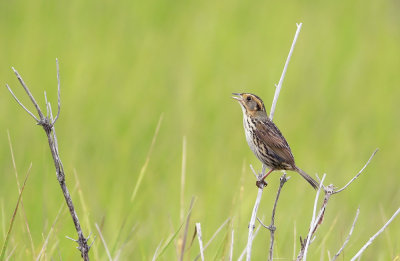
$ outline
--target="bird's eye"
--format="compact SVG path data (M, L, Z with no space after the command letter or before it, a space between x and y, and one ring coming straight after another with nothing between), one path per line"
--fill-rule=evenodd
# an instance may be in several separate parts
M247 99L247 101L251 101L252 97L251 99L251 96L248 96Z

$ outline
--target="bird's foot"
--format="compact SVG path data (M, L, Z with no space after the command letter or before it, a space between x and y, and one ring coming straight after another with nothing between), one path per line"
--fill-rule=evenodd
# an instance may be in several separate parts
M259 180L256 181L256 186L261 189L262 189L268 185L268 183L263 179Z

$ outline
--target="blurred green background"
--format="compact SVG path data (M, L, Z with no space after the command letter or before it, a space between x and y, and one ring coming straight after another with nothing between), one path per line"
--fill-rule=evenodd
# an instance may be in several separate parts
M201 222L205 242L229 216L233 222L221 231L205 253L206 260L218 260L228 257L230 229L235 229L234 260L240 255L247 241L247 228L257 191L249 163L260 169L261 165L249 150L243 133L241 108L231 98L231 92L252 92L262 97L269 110L298 22L304 23L284 82L274 119L290 144L298 165L311 175L327 173L326 181L340 187L356 174L376 148L381 149L363 175L345 191L331 199L324 221L310 250L310 260L326 260L336 252L345 240L357 208L360 207L360 216L352 237L344 253L344 259L349 259L378 230L400 205L400 165L398 161L400 150L400 73L400 6L399 1L212 1L161 1L24 1L0 1L0 122L0 236L2 245L18 196L18 192L7 135L9 130L21 183L31 162L33 166L24 194L24 210L18 214L7 253L15 249L10 260L29 260L38 255L60 208L64 209L50 236L43 260L79 260L76 245L64 236L76 237L72 221L64 205L44 132L15 102L4 86L7 82L24 103L34 110L12 71L11 65L18 70L43 108L45 90L55 110L57 90L55 57L59 58L62 90L62 111L56 126L60 152L73 198L86 235L92 232L97 237L90 253L92 259L107 260L106 252L94 224L98 223L113 258L118 254L121 260L151 260L157 247L181 226L181 173L183 136L187 139L187 166L183 200L186 214L192 196L196 197L189 226L187 247L192 239L195 222ZM292 177L283 189L276 217L276 259L292 260L294 247L299 248L298 236L307 234L315 192L295 173L288 173ZM400 218L396 219L365 253L362 260L391 260L400 254ZM268 224L280 176L279 171L268 178L269 185L263 194L259 214ZM130 199L149 149L160 114L164 117L136 198L132 203ZM253 260L266 259L269 246L269 232L262 229L254 242ZM159 260L176 260L180 234ZM192 261L199 250L196 238L184 257ZM33 251L26 229L24 211L33 240Z

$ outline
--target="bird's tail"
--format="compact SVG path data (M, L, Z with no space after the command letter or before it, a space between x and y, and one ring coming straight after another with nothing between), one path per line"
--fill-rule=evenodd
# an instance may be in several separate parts
M311 185L314 189L318 189L319 185L319 183L306 173L304 171L299 168L297 168L296 171Z

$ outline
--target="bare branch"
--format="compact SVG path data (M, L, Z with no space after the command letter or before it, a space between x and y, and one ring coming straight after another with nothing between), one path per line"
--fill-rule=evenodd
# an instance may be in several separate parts
M196 227L197 233L199 244L201 259L203 261L204 261L204 252L202 238L201 225L200 223L196 223Z
M396 212L393 215L378 232L371 237L368 241L357 253L351 260L352 261L356 260L356 259L361 257L361 255L368 247L368 246L372 244L372 243L376 238L378 236L383 232L386 228L394 219L400 212L400 208L398 208Z
M306 259L308 247L310 243L311 237L313 233L315 228L314 229L316 219L315 217L316 213L316 209L320 192L323 185L323 182L326 176L326 174L324 174L321 181L320 182L320 186L316 194L313 210L312 220L310 226L309 232L307 238L307 240L304 249L304 261L306 261Z
M8 84L6 84L6 86L11 94L12 94L13 97L22 108L30 115L34 118L36 122L39 122L39 118L38 120L35 115L31 112L23 105L12 91Z
M58 90L58 111L56 116L54 120L53 122L52 120L52 125L54 125L59 117L61 108L61 104L60 87L60 81L59 64L58 60L56 57L57 73Z
M355 226L356 222L358 218L359 212L359 208L358 208L352 225L348 235L345 241L342 246L332 259L331 261L335 261L337 258L341 253L347 244L351 236Z
M203 250L205 251L207 248L209 246L216 236L228 222L229 220L230 222L230 218L228 218L228 219L224 221L224 222L216 231L212 236L207 242L205 245ZM200 254L202 253L199 253L194 260L196 261L197 260L200 258Z
M273 120L274 113L279 95L282 85L287 69L294 47L302 25L302 23L298 24L297 25L297 30L288 56L278 85L276 88L274 98L271 109L270 114L270 119ZM247 252L246 261L250 261L251 257L251 252L253 237L253 233L255 221L263 190L263 188L259 188L255 204L253 210L249 226L248 240L247 245ZM263 165L263 169L262 174L263 176L265 173L266 166ZM254 170L251 165L253 172L257 177Z
M292 43L291 48L288 55L282 74L279 81L278 85L276 85L276 89L273 101L270 112L270 119L273 120L273 118L277 101L279 96L282 85L287 69L289 63L299 34L302 26L302 23L298 24L296 24L297 28L295 36Z
M249 227L247 247L247 251L246 260L250 261L251 257L251 254L252 242L254 238L253 235L257 213L261 198L263 190L263 188L258 188L258 192L250 221ZM279 83L275 91L274 99L272 105L270 113L270 118L272 121L277 101L282 86L283 80L285 76L288 64L290 60L296 41L301 28L301 22L298 26L297 24L297 29L291 48L284 67ZM261 172L261 177L265 174L266 166L263 165L262 174ZM255 172L251 165L250 166L254 174L257 178L258 181L259 177Z
M274 224L277 204L282 188L287 181L290 177L286 177L286 173L285 173L281 176L280 181L280 186L279 186L276 198L273 209L271 219L271 223L268 229L269 229L270 233L270 243L269 260L273 261L273 253L274 239L274 235L276 228Z
M252 172L256 178L258 180L260 177L260 175L258 175L251 164L250 163L250 167L252 171Z
M25 83L22 78L14 67L12 67L12 69L16 75L19 81L29 97L34 105L38 113L40 120L43 120L44 118L44 116L38 104L34 98L32 94L29 89Z
M244 256L247 252L247 245L246 247L242 252L238 259L238 261L241 261L244 257ZM256 229L253 235L252 241L254 240L258 233L260 229L261 225L259 225Z
M252 244L254 237L253 238L253 233L255 226L255 222L258 210L259 205L261 200L261 197L263 192L263 188L261 187L257 189L259 190L258 191L255 203L253 208L252 215L250 220L248 236L247 249L246 261L250 261L251 259L251 252ZM261 175L264 175L266 168L263 164L263 166Z
M31 100L35 107L38 113L40 119L38 119L23 106L12 92L7 84L7 87L17 101L37 122L37 124L41 125L45 131L56 171L57 178L63 193L66 202L76 229L78 236L77 241L79 245L78 248L81 253L81 255L85 261L90 259L88 253L90 248L87 243L87 239L84 237L80 223L73 203L68 189L66 185L65 178L65 174L62 162L59 155L58 144L54 125L53 117L50 104L47 100L46 94L45 93L46 107L48 113L46 117L44 115L29 89L17 71L13 68L12 68L22 86ZM57 71L58 69L58 62L57 64Z
M257 220L259 221L260 225L261 225L265 228L269 230L271 230L271 228L263 223L257 216Z
M348 187L355 179L357 179L368 165L377 152L378 150L377 148L372 154L367 162L363 167L358 173L355 177L354 177L342 188L333 192L333 194L336 194L342 191Z

